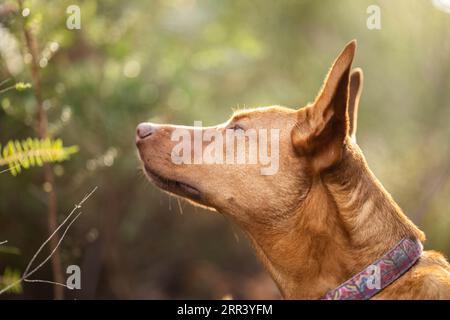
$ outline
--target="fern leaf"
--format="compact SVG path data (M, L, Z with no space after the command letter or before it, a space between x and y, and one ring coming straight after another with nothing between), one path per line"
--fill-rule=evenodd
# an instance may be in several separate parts
M4 147L0 146L0 166L8 166L11 173L14 177L24 169L28 169L37 166L41 166L46 163L60 162L69 159L72 154L78 152L78 146L64 147L61 139L50 140L49 138L45 139L36 139L28 138L22 141L16 140L9 140Z

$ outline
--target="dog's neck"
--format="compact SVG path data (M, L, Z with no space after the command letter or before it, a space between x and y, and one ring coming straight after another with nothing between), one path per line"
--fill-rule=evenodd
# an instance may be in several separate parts
M317 299L364 268L385 253L401 239L407 236L424 240L423 233L407 218L367 167L366 163L358 147L349 142L345 148L341 162L333 168L313 179L309 193L301 204L289 218L270 226L252 225L245 228L256 249L258 255L276 282L285 298L310 299Z

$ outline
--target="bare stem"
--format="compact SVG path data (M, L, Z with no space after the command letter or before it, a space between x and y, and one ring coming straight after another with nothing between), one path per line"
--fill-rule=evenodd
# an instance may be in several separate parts
M15 88L15 83L14 85L1 89L0 90L0 94L6 92Z
M48 119L47 114L43 106L43 102L40 76L38 58L39 60L39 53L38 44L30 28L26 23L25 19L23 19L23 31L27 47L31 57L31 74L33 85L33 89L37 106L37 125L36 130L38 135L42 140L48 137ZM50 164L44 162L44 182L48 187L48 222L47 220L49 234L53 233L57 227L57 201L54 175ZM51 259L53 278L55 282L61 283L63 280L63 275L59 250L57 250ZM64 292L62 286L54 286L54 298L59 300L64 298ZM51 238L51 246L56 248L59 241L57 233L55 236ZM18 0L19 8L20 8L19 12L23 11L23 0Z
M18 284L23 281L28 282L34 282L49 283L61 288L63 290L64 287L71 288L61 282L50 281L44 280L39 280L29 279L29 277L39 270L48 260L52 258L71 226L77 219L81 214L81 212L78 213L74 216L74 215L91 196L97 189L96 186L91 192L86 195L79 203L75 205L68 215L64 220L49 236L41 245L32 257L23 273L21 278L14 282L10 284L6 287L0 290L0 295L6 292ZM49 242L52 243L52 239L57 235L57 232L64 226L66 226L60 238L51 252L45 259L30 271L33 264L37 258L44 248ZM1 245L8 241L4 241L0 243ZM73 216L75 217L71 220L70 220Z

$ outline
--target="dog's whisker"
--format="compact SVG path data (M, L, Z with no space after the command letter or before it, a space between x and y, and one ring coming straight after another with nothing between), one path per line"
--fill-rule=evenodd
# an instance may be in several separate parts
M179 211L180 214L183 215L183 209L181 203L180 198L176 197L178 198L176 198L177 200Z
M236 241L238 244L240 241L240 239L237 233L237 231L236 233L234 229L233 231L233 234Z
M223 217L227 223L230 227L234 237L236 241L236 243L240 243L240 238L238 234L237 230L234 224L230 221L224 217Z

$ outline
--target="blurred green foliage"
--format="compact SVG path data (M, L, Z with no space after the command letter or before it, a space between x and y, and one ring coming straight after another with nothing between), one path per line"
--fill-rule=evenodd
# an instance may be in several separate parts
M0 276L0 289L1 289L13 284L13 283L18 282L17 284L11 287L10 292L14 293L15 294L19 294L23 292L23 289L21 283L17 281L20 279L21 275L20 271L9 268L11 267L6 267L4 271L3 275Z
M0 143L0 166L8 166L8 169L2 170L2 173L9 171L14 177L24 169L37 166L42 167L44 162L51 162L49 163L60 162L69 159L71 155L79 151L77 146L63 147L63 143L61 139L50 140L49 138L45 139L29 138L21 141L17 140L11 140L3 146Z
M209 125L225 121L234 108L278 104L293 107L303 106L314 98L332 61L345 43L354 38L359 41L355 65L362 67L365 74L365 85L360 108L358 140L372 169L408 215L426 232L428 240L425 246L450 254L450 125L450 14L437 9L430 1L387 0L297 1L117 0L28 0L24 5L31 10L26 20L36 33L42 54L40 62L43 84L44 106L49 114L51 138L60 137L68 145L79 145L80 151L71 161L53 166L55 172L60 216L64 216L94 185L100 189L86 205L84 216L78 221L64 242L62 254L64 266L77 263L81 266L84 290L69 293L79 298L219 298L227 294L237 298L277 298L277 292L268 276L262 271L246 241L235 241L243 237L219 215L197 213L204 211L172 199L148 184L139 172L134 141L135 125L146 120L192 125L195 119ZM17 177L0 175L0 238L21 249L21 256L0 254L0 270L12 265L23 269L38 246L46 237L46 204L41 172L37 169L27 171ZM0 79L12 78L17 82L30 82L29 55L25 49L21 28L22 18L14 0L0 0ZM0 97L0 142L32 137L36 110L32 90L20 92L11 91ZM67 7L74 4L81 8L81 30L66 29ZM366 9L373 3L381 8L381 30L368 30ZM51 287L44 284L25 284L23 297L51 297ZM43 278L51 279L50 268L41 271ZM173 214L183 209L184 215Z

